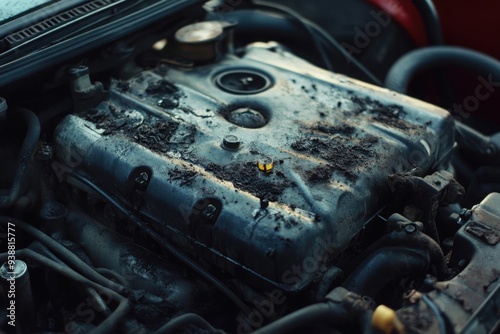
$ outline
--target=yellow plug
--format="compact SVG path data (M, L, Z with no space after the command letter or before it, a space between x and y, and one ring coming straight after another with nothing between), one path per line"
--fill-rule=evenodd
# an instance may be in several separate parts
M258 166L259 170L263 171L267 173L271 173L273 168L273 160L269 157L261 157L258 162Z
M375 310L372 316L371 323L373 327L377 329L386 334L390 334L395 333L402 334L406 332L404 326L398 318L396 312L392 309L384 305L379 305Z

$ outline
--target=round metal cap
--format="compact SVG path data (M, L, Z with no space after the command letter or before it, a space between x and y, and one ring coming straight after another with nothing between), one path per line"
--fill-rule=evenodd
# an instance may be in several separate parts
M247 95L260 93L268 89L272 86L272 80L267 75L253 70L245 69L239 70L230 70L219 74L215 77L215 81L218 87L229 93L240 95Z
M15 260L15 264L12 265L12 268L10 267L8 262L4 263L0 269L0 276L4 279L15 279L19 278L25 274L27 270L27 266L25 262L21 260Z
M228 135L224 137L223 142L223 147L226 149L231 150L235 150L239 149L241 143L239 138L237 136L233 135Z
M175 38L178 42L187 44L202 43L212 41L222 36L224 32L223 26L220 22L216 21L206 21L204 22L200 22L188 25L178 30L175 34Z

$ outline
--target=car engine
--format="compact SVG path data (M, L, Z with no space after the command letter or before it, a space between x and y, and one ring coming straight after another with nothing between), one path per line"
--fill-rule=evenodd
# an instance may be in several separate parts
M46 5L43 18L30 11L34 22L2 35L0 121L1 190L0 195L2 304L0 325L6 332L29 333L492 333L498 330L500 235L500 136L494 121L469 116L470 103L493 95L500 76L500 62L480 52L429 41L431 47L417 47L392 14L370 1L352 1L359 16L344 19L370 18L363 31L354 29L352 37L337 36L282 5L253 1L78 1ZM475 97L464 98L465 111L455 103L452 66L479 74ZM410 6L427 20L437 19L432 1L414 1ZM374 41L360 46L360 35ZM7 21L7 30L18 21Z

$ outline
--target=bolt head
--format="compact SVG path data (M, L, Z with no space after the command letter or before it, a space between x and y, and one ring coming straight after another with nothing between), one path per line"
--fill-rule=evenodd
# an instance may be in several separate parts
M409 224L405 226L404 229L407 234L413 234L417 231L417 227L416 226L412 224Z
M493 145L489 145L486 149L486 151L485 151L488 158L493 158L495 155L495 149Z
M135 180L135 183L138 188L142 190L145 190L146 186L147 187L150 176L147 172L141 172L137 177Z
M210 219L214 217L217 212L217 208L214 205L210 204L203 210L202 214L206 217L204 218Z
M223 142L223 146L225 149L232 150L238 150L240 147L241 143L239 137L238 137L234 135L228 135L224 137Z
M87 66L81 65L80 66L74 67L69 69L68 73L71 79L75 80L83 76L88 75L89 75L89 70Z

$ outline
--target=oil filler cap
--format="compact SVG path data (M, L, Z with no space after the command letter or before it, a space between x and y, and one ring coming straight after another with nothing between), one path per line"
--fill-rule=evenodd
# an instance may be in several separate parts
M215 77L215 81L218 87L224 91L232 94L241 95L247 95L260 93L268 89L272 86L272 81L270 77L264 73L248 69L239 69L237 70L230 70L220 73Z
M175 33L175 40L177 44L177 56L182 59L200 63L216 61L219 58L228 50L232 48L230 35L231 29L236 23L221 21L204 21L184 26Z

